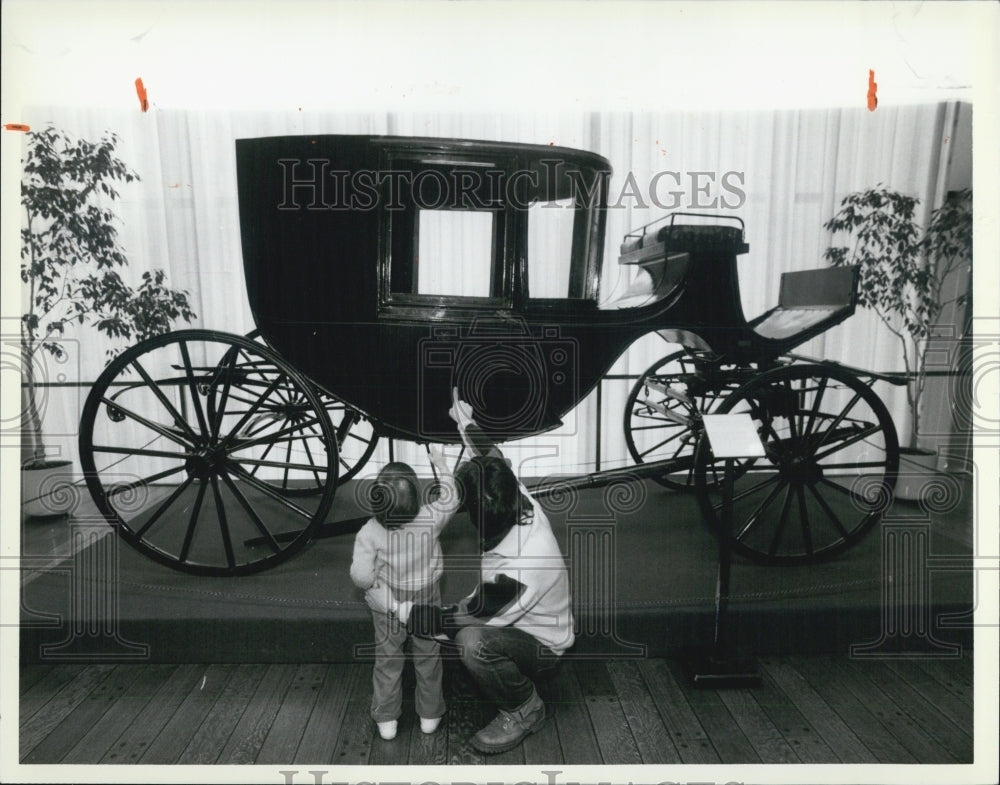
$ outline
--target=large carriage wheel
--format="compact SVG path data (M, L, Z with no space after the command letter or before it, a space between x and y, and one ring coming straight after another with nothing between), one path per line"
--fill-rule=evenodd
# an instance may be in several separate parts
M368 461L376 448L378 436L371 422L359 412L313 385L313 389L332 423L337 438L338 460L337 485L342 484L356 475ZM280 430L308 415L312 408L299 388L286 383L267 401L257 409L256 414L244 424L241 436L252 438L262 432ZM293 479L287 474L269 477L257 464L245 467L250 474L290 497L322 494L321 473L312 476L312 482ZM232 407L240 403L249 406L257 400L256 377L251 374L241 378L235 377L229 393ZM293 448L291 443L272 443L267 450L271 458L280 456L287 460ZM306 450L298 458L305 461L325 460L325 456L313 456ZM234 368L244 368L251 361L247 358L238 358ZM256 329L246 336L265 346ZM210 413L214 406L214 396L208 402Z
M652 478L658 483L674 490L688 490L694 487L695 464L694 455L699 431L688 425L693 417L714 411L731 391L739 387L738 383L722 383L706 386L694 384L698 371L695 356L684 350L663 357L644 372L632 387L625 406L623 427L628 451L637 464L669 459L675 465L672 472Z
M771 564L815 563L834 557L856 543L875 525L891 501L899 466L899 449L894 425L883 403L869 386L844 369L823 365L794 365L773 369L742 386L718 407L718 414L747 412L755 423L767 456L744 468L734 482L732 536L733 549L754 560ZM696 484L705 518L717 528L721 523L723 461L713 457L706 437L698 442Z
M328 513L336 488L338 448L334 428L311 384L266 346L243 337L202 330L186 330L152 338L131 348L114 360L98 378L83 408L80 439L81 461L90 492L102 514L131 545L168 566L197 574L232 575L254 572L276 564L300 548ZM304 403L293 420L270 420L250 434L245 427L262 412L293 395ZM321 488L323 492L293 499L275 489L277 481Z

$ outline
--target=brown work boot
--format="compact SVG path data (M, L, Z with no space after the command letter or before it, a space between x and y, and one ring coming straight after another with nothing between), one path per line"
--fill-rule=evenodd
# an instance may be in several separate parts
M533 691L531 698L515 710L511 711L501 710L491 723L476 733L472 740L472 745L479 751L489 754L500 753L514 748L528 735L535 732L541 728L546 718L545 705L537 693Z

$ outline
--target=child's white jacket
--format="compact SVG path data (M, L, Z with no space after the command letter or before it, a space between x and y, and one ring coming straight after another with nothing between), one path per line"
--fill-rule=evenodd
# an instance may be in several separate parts
M373 517L364 524L355 537L350 576L355 585L365 590L378 583L387 585L394 590L416 591L431 585L440 579L443 569L443 557L439 542L439 535L458 507L458 495L452 475L442 475L442 494L436 501L423 505L414 519L398 527L386 528Z

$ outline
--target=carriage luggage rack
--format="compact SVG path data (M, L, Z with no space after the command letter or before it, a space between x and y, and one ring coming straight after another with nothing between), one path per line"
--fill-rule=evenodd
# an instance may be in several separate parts
M745 224L740 217L687 212L675 212L659 218L626 234L620 248L619 264L641 264L647 261L666 258L668 254L687 251L718 252L745 254L749 248L744 238ZM677 218L690 218L712 220L713 224L677 223ZM737 226L719 226L718 221L733 221ZM652 228L665 223L657 231Z

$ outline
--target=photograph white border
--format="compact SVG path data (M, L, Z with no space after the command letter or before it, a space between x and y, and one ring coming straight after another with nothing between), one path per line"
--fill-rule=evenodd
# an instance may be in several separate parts
M2 52L2 316L15 318L20 312L18 189L22 140L17 130L22 108L38 104L140 109L134 80L143 79L151 113L168 108L369 111L641 111L858 106L866 101L869 69L875 72L880 106L962 99L974 105L976 239L975 306L977 319L997 321L998 265L984 262L1000 258L998 235L998 5L992 2L866 3L719 2L695 4L667 2L225 2L67 2L7 0L3 3ZM995 781L997 766L997 571L983 570L975 634L975 764L966 766L725 766L559 767L558 782L934 782L982 783ZM0 779L4 782L284 782L280 767L110 767L22 766L17 763L19 484L16 450L1 450L0 568ZM324 781L420 782L551 781L537 766L481 769L338 767ZM996 512L997 441L974 453L980 477L992 478L978 489L977 510ZM984 421L1000 423L995 367L977 388ZM980 520L976 542L986 561L1000 553L996 520ZM2 401L4 422L20 409L18 381L5 371Z

